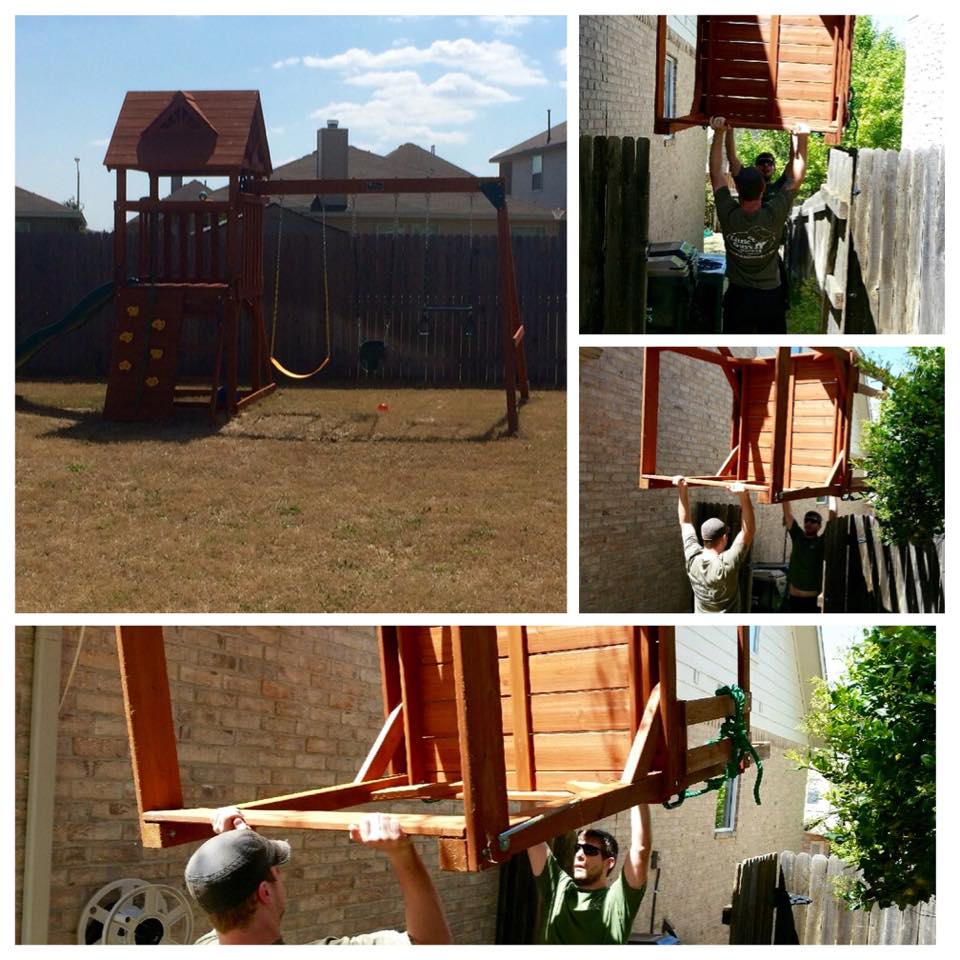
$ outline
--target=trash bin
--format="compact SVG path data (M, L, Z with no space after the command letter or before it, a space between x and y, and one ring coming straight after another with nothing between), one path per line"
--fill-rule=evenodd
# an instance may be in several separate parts
M692 261L677 255L651 257L647 263L647 308L646 333L681 333L687 330L695 289L695 269Z
M694 308L695 315L691 325L698 333L722 333L722 305L724 290L726 258L724 253L700 254L697 260L697 275Z

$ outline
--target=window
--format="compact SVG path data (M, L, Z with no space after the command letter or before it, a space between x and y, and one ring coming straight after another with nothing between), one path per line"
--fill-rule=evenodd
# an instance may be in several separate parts
M676 117L677 59L669 55L665 57L664 72L664 117Z
M750 653L759 653L760 649L760 626L749 626L749 633Z
M716 832L736 830L736 814L739 778L724 781L718 792L716 803L715 828Z
M534 154L532 158L532 191L542 191L543 187L543 159L542 154Z

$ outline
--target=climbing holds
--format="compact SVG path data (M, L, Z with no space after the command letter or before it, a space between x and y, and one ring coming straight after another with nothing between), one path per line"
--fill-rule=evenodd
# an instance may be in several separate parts
M151 376L146 378L145 382L148 387L155 387L159 383L159 379L155 376Z
M157 318L152 322L151 326L157 331L161 331L165 328L166 324L164 320Z
M133 341L134 335L132 331L123 331L118 338L121 342L125 343L129 343Z
M119 369L123 371L129 371L133 365L127 360L121 360L118 365Z
M161 359L163 355L163 349L159 348L151 348L150 353L151 357L155 360Z
M126 308L126 312L129 317L137 317L139 314L139 306L131 305Z

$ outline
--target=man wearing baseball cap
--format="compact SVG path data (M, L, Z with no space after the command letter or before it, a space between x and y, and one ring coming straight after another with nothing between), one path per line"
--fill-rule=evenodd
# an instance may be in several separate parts
M791 160L784 172L786 178L782 187L768 203L762 203L767 181L758 166L742 167L737 178L738 200L732 198L723 168L723 142L730 130L724 117L715 117L711 119L714 134L710 150L710 174L717 216L723 234L726 253L726 275L728 284L723 303L723 332L728 333L786 333L786 302L779 251L784 226L791 209L794 195L804 179L809 128L799 123L795 126L791 140Z
M781 608L781 612L819 613L818 598L822 590L825 549L825 540L821 534L823 522L822 514L814 510L805 512L802 529L794 518L789 500L782 503L784 525L788 531L792 544L787 580L787 593Z
M725 523L718 518L710 518L701 525L702 547L698 539L690 514L687 482L683 476L675 476L672 481L679 489L678 511L684 550L685 566L694 596L694 613L715 613L740 612L741 606L739 583L739 572L753 539L755 531L755 518L749 493L742 483L732 482L727 489L739 496L741 508L741 530L728 549L729 531Z
M281 924L285 909L286 893L281 868L290 861L291 851L288 842L268 839L249 828L236 806L218 809L213 818L214 837L202 844L192 855L184 871L187 889L209 918L215 929L198 940L198 944L283 944ZM349 828L352 840L384 851L390 859L404 899L407 933L389 930L351 937L329 937L317 942L325 944L394 944L424 943L447 944L452 942L442 906L430 877L411 842L393 816L369 813Z

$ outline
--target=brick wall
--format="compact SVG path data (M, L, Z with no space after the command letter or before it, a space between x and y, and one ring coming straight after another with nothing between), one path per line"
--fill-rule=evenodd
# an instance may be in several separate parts
M374 629L355 627L228 628L194 627L164 629L185 805L211 806L345 782L353 778L382 723L377 650ZM87 627L79 664L59 716L49 941L72 944L83 905L103 884L130 876L183 888L182 870L195 845L148 851L140 847L113 628ZM384 856L351 844L344 834L322 831L295 831L287 834L295 853L285 872L288 900L284 929L288 943L303 943L320 937L404 926L400 894ZM497 871L469 875L438 872L435 842L417 839L418 850L433 873L457 943L489 943L493 941L497 892ZM34 629L16 628L16 908L18 925L21 911ZM63 628L62 683L66 682L77 647L79 629ZM453 803L430 807L433 812L457 812ZM197 914L196 936L209 929ZM423 812L421 803L406 805L409 812Z
M946 46L946 26L945 21L926 17L914 16L908 18L906 30L906 64L904 84L903 123L901 149L916 149L944 143L945 129L945 109L950 101L945 88L946 79L944 57Z
M690 599L677 518L677 493L673 488L642 490L637 488L642 395L643 353L639 348L605 349L597 359L580 360L580 607L583 612L626 612L642 610L688 612ZM657 470L664 475L705 473L716 471L729 453L731 400L728 382L719 366L668 353L662 354ZM690 488L691 507L701 500L715 501L730 494L711 488ZM734 350L740 357L754 354L752 347Z
M650 242L683 240L702 248L705 191L706 133L702 128L688 128L671 137L654 134L654 88L656 72L656 16L581 16L579 21L580 47L580 133L595 135L646 137L650 140ZM681 114L688 113L692 100L695 75L695 49L671 31L668 36L667 53L678 60L676 110Z
M784 752L796 745L763 732L754 724L752 740L771 742L771 756L764 764L760 807L755 805L752 792L755 774L752 768L740 779L735 830L718 834L714 829L717 793L712 793L687 801L682 807L669 811L658 805L651 808L653 847L661 857L661 872L654 914L654 931L659 933L663 919L667 917L685 944L727 944L730 929L721 923L721 911L730 901L737 863L749 857L786 850L800 850L804 839L803 820L806 774L784 757ZM600 823L617 838L623 850L629 845L630 832L628 811ZM653 873L633 929L638 933L649 932L652 906ZM710 730L704 725L690 729L689 746L696 746L715 735L715 724Z

